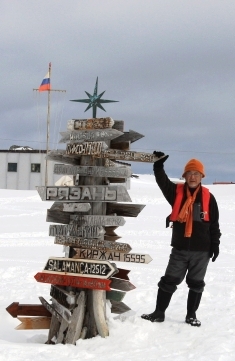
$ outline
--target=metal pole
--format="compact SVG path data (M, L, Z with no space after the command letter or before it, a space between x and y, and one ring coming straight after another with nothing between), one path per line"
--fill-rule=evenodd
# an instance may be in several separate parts
M46 155L48 155L49 148L50 132L50 88L48 91L48 103L47 120L47 133L46 150ZM49 185L48 184L48 160L46 156L46 161L45 178L45 186ZM49 79L51 79L51 62L49 65Z

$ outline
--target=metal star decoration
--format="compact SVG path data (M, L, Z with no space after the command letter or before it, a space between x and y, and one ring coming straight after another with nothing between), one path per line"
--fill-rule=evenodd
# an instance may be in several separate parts
M92 107L93 111L93 118L96 118L97 107L101 109L106 112L106 111L101 104L101 103L105 103L118 102L118 101L111 100L107 100L101 99L101 98L105 92L104 90L101 94L97 95L98 91L98 77L97 77L95 86L94 90L93 95L89 94L86 90L85 92L89 98L90 99L86 99L70 100L76 102L89 103L89 104L85 110L84 112L85 112Z

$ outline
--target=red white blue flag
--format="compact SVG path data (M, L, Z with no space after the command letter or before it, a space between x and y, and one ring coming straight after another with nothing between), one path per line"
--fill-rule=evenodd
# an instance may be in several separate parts
M45 76L43 79L43 80L38 90L41 91L46 91L50 90L50 70ZM50 65L49 63L49 67L50 69Z

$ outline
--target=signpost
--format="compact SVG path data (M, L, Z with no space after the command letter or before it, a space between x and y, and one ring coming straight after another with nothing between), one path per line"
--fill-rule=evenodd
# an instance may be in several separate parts
M68 142L73 143L85 142L96 141L109 141L116 138L121 136L123 133L115 129L109 128L107 129L83 130L77 131L73 131L61 132L62 137L60 141L60 143L64 143Z
M75 175L75 177L78 173L80 176L95 177L104 177L123 178L127 178L131 177L131 171L130 167L124 166L119 167L89 166L78 166L59 164L55 164L54 167L54 173L56 174L69 175Z
M105 260L117 262L139 263L146 264L151 263L152 259L148 254L132 253L128 253L112 252L108 252L99 250L81 249L76 249L76 255L72 258L86 259L90 259Z

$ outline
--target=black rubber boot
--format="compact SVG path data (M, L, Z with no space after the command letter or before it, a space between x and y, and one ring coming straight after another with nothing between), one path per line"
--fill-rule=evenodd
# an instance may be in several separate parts
M157 299L156 308L154 312L150 314L144 314L140 317L147 320L148 320L152 322L163 322L165 319L165 311L169 305L172 295L172 293L166 292L159 288L158 291Z
M198 293L191 290L189 290L187 304L187 313L186 317L185 322L191 325L191 326L195 326L199 327L201 326L201 322L196 318L196 312L199 306L201 300L202 294L203 293Z

